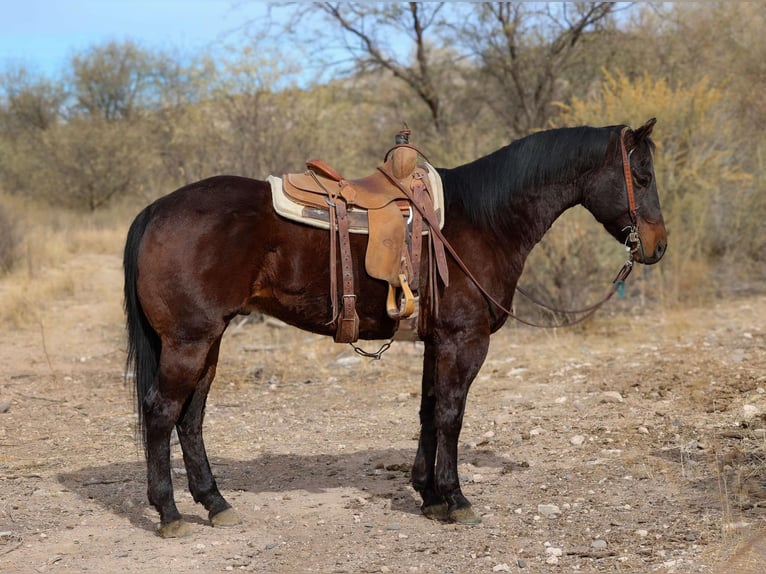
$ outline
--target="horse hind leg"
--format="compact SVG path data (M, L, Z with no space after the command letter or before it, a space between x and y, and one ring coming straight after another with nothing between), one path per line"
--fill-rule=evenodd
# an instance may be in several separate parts
M206 358L210 350L210 342L204 342L175 344L163 342L155 386L145 395L142 405L144 424L147 471L147 493L149 501L160 514L159 535L166 538L184 536L190 533L190 527L182 518L174 500L170 456L170 439L172 431L178 422L186 405L192 398L204 369Z
M195 502L201 503L206 508L212 526L227 527L239 524L241 519L221 494L212 473L206 451L202 433L206 400L215 375L220 343L220 337L210 349L205 368L194 392L187 402L176 426L183 453L184 462L187 473L189 488Z

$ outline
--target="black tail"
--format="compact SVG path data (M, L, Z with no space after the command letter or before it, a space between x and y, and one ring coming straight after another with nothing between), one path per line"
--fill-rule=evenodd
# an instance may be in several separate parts
M147 394L154 385L158 367L161 348L161 342L157 334L150 325L141 307L137 291L138 256L140 244L150 218L149 208L142 211L134 220L128 232L124 253L123 265L124 269L124 308L126 315L126 326L128 342L127 357L125 374L126 380L132 375L134 379L135 396L138 416L138 431L145 448L146 440L142 404Z

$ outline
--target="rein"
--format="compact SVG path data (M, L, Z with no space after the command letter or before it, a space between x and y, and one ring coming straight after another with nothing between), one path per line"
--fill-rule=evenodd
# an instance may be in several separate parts
M630 156L632 152L627 151L625 143L625 135L630 128L626 126L622 128L620 135L621 153L631 225L627 228L629 232L626 241L626 249L629 253L629 258L614 280L612 290L600 301L590 306L576 310L559 309L548 305L537 300L528 292L522 288L517 286L515 290L538 307L545 309L554 313L569 314L585 314L584 316L566 325L567 326L574 325L583 321L590 317L604 304L610 299L614 292L622 289L625 281L632 269L633 255L638 249L643 250L638 231L637 207L636 207L632 176L630 166ZM549 327L540 325L533 325L537 327Z
M612 283L612 287L607 295L600 301L583 309L575 311L569 311L556 309L538 302L525 291L517 286L516 290L535 304L551 311L556 312L576 314L585 313L583 316L572 322L562 326L571 326L587 320L617 292L623 289L625 281L632 271L633 263L633 254L642 247L637 228L637 212L630 165L630 153L626 150L625 135L629 129L626 125L621 131L620 138L622 161L631 223L626 243L626 248L630 254L628 260L621 268ZM429 223L431 232L442 242L445 248L452 256L459 267L489 301L508 316L525 325L540 328L556 328L556 325L541 325L518 317L512 310L508 309L494 298L480 283L444 236L439 228L438 223L431 220L430 214L426 213L414 200L410 191L397 180L394 176L381 166L377 168L410 199L412 203Z

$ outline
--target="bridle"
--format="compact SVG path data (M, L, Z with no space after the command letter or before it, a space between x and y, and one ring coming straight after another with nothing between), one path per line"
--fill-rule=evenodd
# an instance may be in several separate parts
M631 225L627 227L628 233L625 244L630 254L631 261L635 252L641 250L643 256L643 248L638 231L638 222L632 174L630 164L630 157L633 151L628 152L626 148L625 137L630 128L626 126L621 129L620 138L621 152L623 168Z

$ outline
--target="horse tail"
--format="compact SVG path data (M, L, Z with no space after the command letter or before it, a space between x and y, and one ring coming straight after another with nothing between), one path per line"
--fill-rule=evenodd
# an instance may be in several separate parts
M155 385L161 349L161 342L158 335L151 326L140 304L137 290L138 268L138 257L140 245L150 219L150 212L147 207L134 220L128 232L123 258L124 278L124 308L126 316L126 326L128 347L125 374L126 382L132 375L138 419L137 433L145 449L146 446L146 432L142 407L145 397Z

